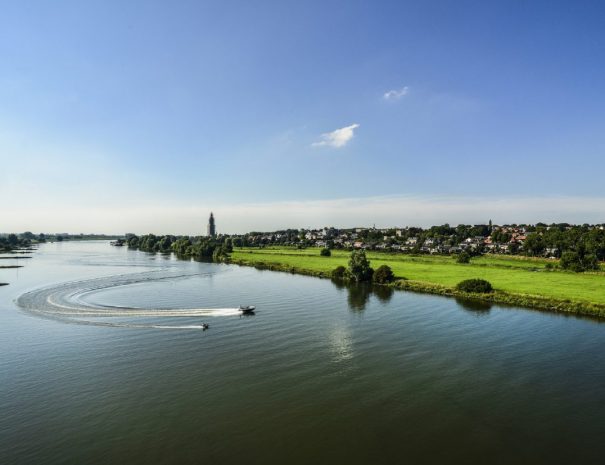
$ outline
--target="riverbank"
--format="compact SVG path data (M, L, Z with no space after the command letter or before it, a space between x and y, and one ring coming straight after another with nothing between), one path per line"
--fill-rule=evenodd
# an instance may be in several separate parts
M571 273L551 269L552 260L536 259L521 259L513 257L489 256L474 258L470 264L457 264L451 257L415 256L395 254L367 252L374 268L384 264L391 267L397 279L388 286L397 289L455 297L486 302L532 308L540 310L605 317L605 273ZM346 266L350 253L346 251L333 251L332 257L321 257L318 249L304 249L276 248L259 249L238 248L231 254L231 262L239 265L325 278L329 278L333 269L341 265ZM495 292L488 294L470 294L459 291L454 287L460 281L474 278L487 279L494 286Z

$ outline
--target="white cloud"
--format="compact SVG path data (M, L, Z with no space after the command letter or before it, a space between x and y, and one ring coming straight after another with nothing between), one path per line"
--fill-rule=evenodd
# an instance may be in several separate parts
M383 98L386 100L397 100L405 96L409 93L409 87L407 86L402 87L404 88L398 89L394 89L390 90L383 94Z
M335 130L331 132L322 134L321 136L321 140L312 144L312 146L328 146L338 148L345 146L354 136L354 130L360 126L359 124L352 124L352 125Z

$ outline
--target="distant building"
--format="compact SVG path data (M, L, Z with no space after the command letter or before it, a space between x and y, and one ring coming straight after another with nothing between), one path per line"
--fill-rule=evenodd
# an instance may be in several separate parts
M211 211L210 215L207 228L207 235L211 237L215 237L216 235L216 230L215 221L213 215Z

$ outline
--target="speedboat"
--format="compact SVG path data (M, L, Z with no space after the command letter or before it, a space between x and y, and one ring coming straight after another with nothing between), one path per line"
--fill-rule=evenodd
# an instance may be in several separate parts
M201 327L203 331L204 330L205 330L209 328L209 324L205 323L202 323Z
M255 306L241 306L240 304L239 311L243 314L250 314L254 312L255 310Z

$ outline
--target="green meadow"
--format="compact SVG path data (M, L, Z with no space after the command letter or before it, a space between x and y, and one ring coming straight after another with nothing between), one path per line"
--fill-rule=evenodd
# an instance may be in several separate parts
M572 303L605 306L605 272L577 273L547 269L547 263L556 264L556 260L536 259L514 256L503 256L489 255L473 258L470 264L458 264L452 257L446 256L411 255L375 252L366 253L374 269L383 264L390 266L397 278L428 285L451 289L463 279L480 278L490 281L496 290L503 294L552 300L556 303ZM319 248L309 248L301 250L283 247L268 247L266 248L236 248L232 254L232 261L244 265L271 265L311 274L327 274L340 265L347 265L350 251L332 250L332 257L321 257Z

